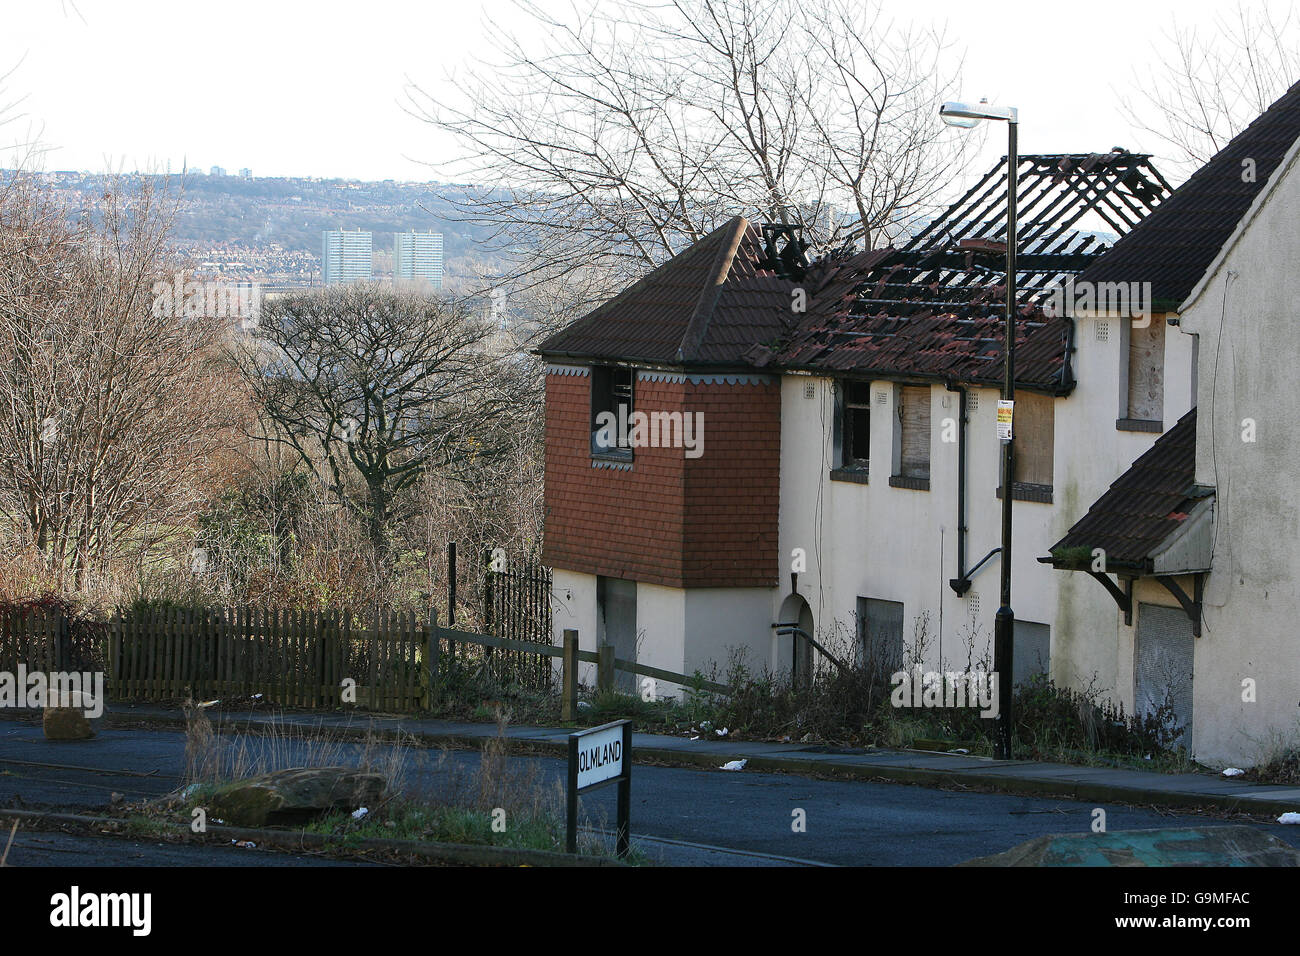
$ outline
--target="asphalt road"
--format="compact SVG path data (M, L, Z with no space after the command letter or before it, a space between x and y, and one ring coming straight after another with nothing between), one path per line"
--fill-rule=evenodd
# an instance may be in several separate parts
M95 837L51 831L32 831L19 829L8 855L7 865L14 867L51 866L84 867L194 867L237 867L249 866L262 867L341 866L349 863L310 856L231 847L160 843L112 837ZM0 837L0 853L8 837L8 827Z
M942 866L1001 851L1042 834L1088 832L1096 805L1076 801L952 791L883 783L817 780L794 775L638 766L633 771L632 829L647 855L664 863L711 865L797 865L801 862L837 865ZM0 806L95 812L116 792L133 801L165 794L178 786L184 769L184 735L173 731L107 730L91 741L56 743L44 740L38 725L3 722L0 726ZM277 853L159 845L143 842L31 833L22 836L9 862L28 865L156 864L189 863L202 854L213 865L308 865L320 860ZM476 752L410 751L405 762L408 783L436 791L463 784L481 758ZM1103 805L1109 830L1240 823L1203 814ZM564 765L560 758L510 758L515 773L532 772L544 786L559 787ZM594 821L613 819L614 788L607 788L583 801ZM1292 845L1300 847L1300 827L1260 825ZM249 749L287 746L250 737ZM802 833L792 826L800 809L807 826ZM79 838L88 844L79 852L74 846Z

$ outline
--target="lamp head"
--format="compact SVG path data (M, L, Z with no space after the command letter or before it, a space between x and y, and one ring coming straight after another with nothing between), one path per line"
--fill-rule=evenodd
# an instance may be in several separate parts
M945 102L940 110L941 118L947 125L964 128L972 128L985 119L1017 122L1017 110L990 106L986 98L982 98L979 104L973 106L965 103L953 101Z
M941 119L946 125L961 128L973 128L981 123L981 117L969 117L950 111L950 107L958 107L963 104L951 103L945 103L940 112Z

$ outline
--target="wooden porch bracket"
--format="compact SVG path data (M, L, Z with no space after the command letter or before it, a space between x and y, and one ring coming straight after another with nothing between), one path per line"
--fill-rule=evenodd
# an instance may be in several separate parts
M1201 622L1205 573L1192 574L1194 583L1193 596L1189 597L1171 576L1160 576L1156 578L1177 600L1192 622L1193 634L1198 639L1201 635Z
M1105 573L1088 570L1088 574L1099 582L1115 600L1118 606L1124 613L1125 626L1132 626L1132 578L1123 578L1124 585L1123 589L1113 581Z

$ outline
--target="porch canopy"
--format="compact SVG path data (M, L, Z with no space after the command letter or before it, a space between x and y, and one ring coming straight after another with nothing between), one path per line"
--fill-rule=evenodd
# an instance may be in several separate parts
M1126 625L1132 622L1132 581L1151 576L1169 591L1192 620L1194 635L1200 635L1201 600L1204 578L1210 569L1213 546L1214 489L1195 484L1196 408L1191 409L1124 472L1040 562L1060 570L1085 571L1105 587L1125 614ZM1193 595L1188 595L1175 578L1190 575L1193 579Z

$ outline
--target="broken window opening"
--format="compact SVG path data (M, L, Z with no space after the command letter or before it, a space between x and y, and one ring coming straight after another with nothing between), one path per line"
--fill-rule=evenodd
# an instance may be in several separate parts
M627 424L633 411L634 381L634 369L611 366L593 366L591 373L591 454L596 457L632 460L633 450L627 443Z

